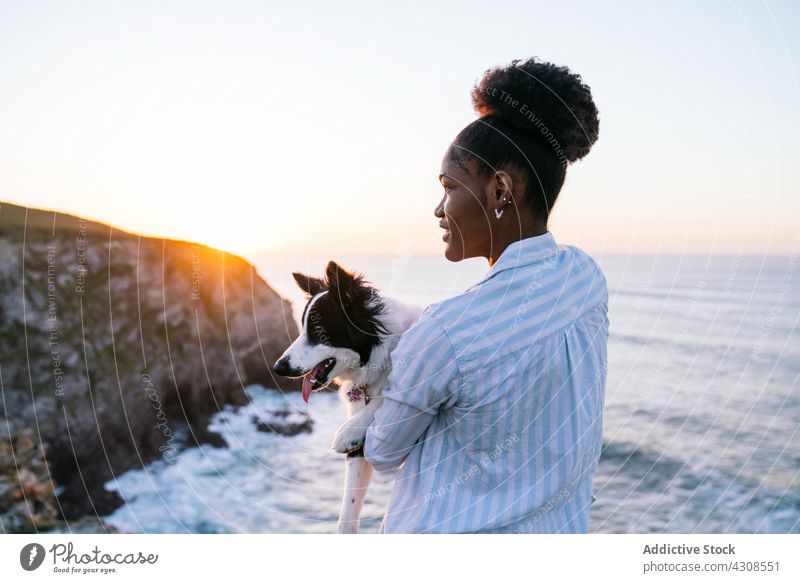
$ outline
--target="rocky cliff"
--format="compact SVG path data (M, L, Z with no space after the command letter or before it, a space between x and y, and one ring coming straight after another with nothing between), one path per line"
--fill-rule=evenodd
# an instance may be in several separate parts
M0 439L12 445L21 433L41 444L48 474L59 517L67 520L106 514L122 503L115 493L107 492L102 485L117 474L160 457L169 463L182 445L192 445L215 438L207 429L208 417L228 404L239 405L246 401L244 387L251 383L296 390L297 384L272 375L271 365L297 334L290 306L242 258L189 242L142 237L73 216L1 203L0 214ZM35 514L20 481L18 501ZM1 475L19 477L19 468Z

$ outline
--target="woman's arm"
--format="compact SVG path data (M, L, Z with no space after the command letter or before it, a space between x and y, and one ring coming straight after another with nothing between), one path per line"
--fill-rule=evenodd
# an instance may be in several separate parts
M437 320L428 314L423 314L420 320L405 333L391 355L392 369L382 390L382 403L367 431L364 449L365 458L377 470L386 471L400 466L407 455L423 435L440 409L452 406L458 400L461 383L461 376L455 351L445 330Z
M425 432L433 419L433 414L423 412L415 407L393 399L384 399L367 431L364 449L364 455L367 461L378 471L388 471L400 466L414 445Z

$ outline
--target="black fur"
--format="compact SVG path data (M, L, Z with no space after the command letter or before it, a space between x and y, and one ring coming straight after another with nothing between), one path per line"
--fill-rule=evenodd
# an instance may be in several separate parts
M331 260L327 265L324 279L316 278L296 272L292 274L299 287L311 297L323 291L329 292L318 299L310 309L308 302L301 317L306 323L306 333L311 344L321 344L350 349L358 353L360 361L357 365L362 366L368 362L373 348L382 342L381 334L389 334L378 319L379 315L385 313L386 307L381 301L371 304L378 297L377 292L370 284L365 281L363 275L350 273Z
M296 272L293 272L292 275L298 286L302 290L311 297L326 289L324 280ZM307 302L301 317L301 323L305 321L305 315L308 308L308 304Z
M362 446L357 449L347 453L346 456L347 458L364 457L364 451L363 446Z

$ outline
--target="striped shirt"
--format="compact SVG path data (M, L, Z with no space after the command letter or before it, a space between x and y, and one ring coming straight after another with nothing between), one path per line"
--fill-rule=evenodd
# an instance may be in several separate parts
M392 354L392 368L382 392L384 400L367 432L364 455L379 472L400 467L380 530L385 533L582 533L588 531L588 515L593 496L592 482L601 451L608 336L608 297L605 277L593 259L575 247L557 245L551 232L510 243L482 280L458 296L427 306L419 321L405 333Z

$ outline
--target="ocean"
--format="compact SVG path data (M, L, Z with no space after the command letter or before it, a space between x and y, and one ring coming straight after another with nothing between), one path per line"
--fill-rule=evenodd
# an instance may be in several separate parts
M594 484L597 498L592 507L589 531L615 533L800 533L800 332L800 261L797 256L659 256L597 256L609 282L609 369L606 390L603 451ZM344 471L342 459L329 450L334 430L344 419L344 410L333 392L315 393L306 405L297 393L284 394L266 387L248 386L251 404L237 410L228 408L215 416L211 426L225 438L227 448L204 446L184 449L174 462L156 461L141 469L128 471L105 486L118 491L128 502L105 519L123 531L155 533L335 533ZM423 306L461 292L480 279L488 269L487 261L475 259L454 264L442 258L397 255L334 257L345 268L360 271L386 295ZM320 276L329 257L251 257L259 271L278 292L292 301L298 319L305 303L291 276L293 270ZM277 409L311 414L314 431L290 437L258 431L253 420ZM391 490L393 475L376 473L362 515L362 532L377 532Z

